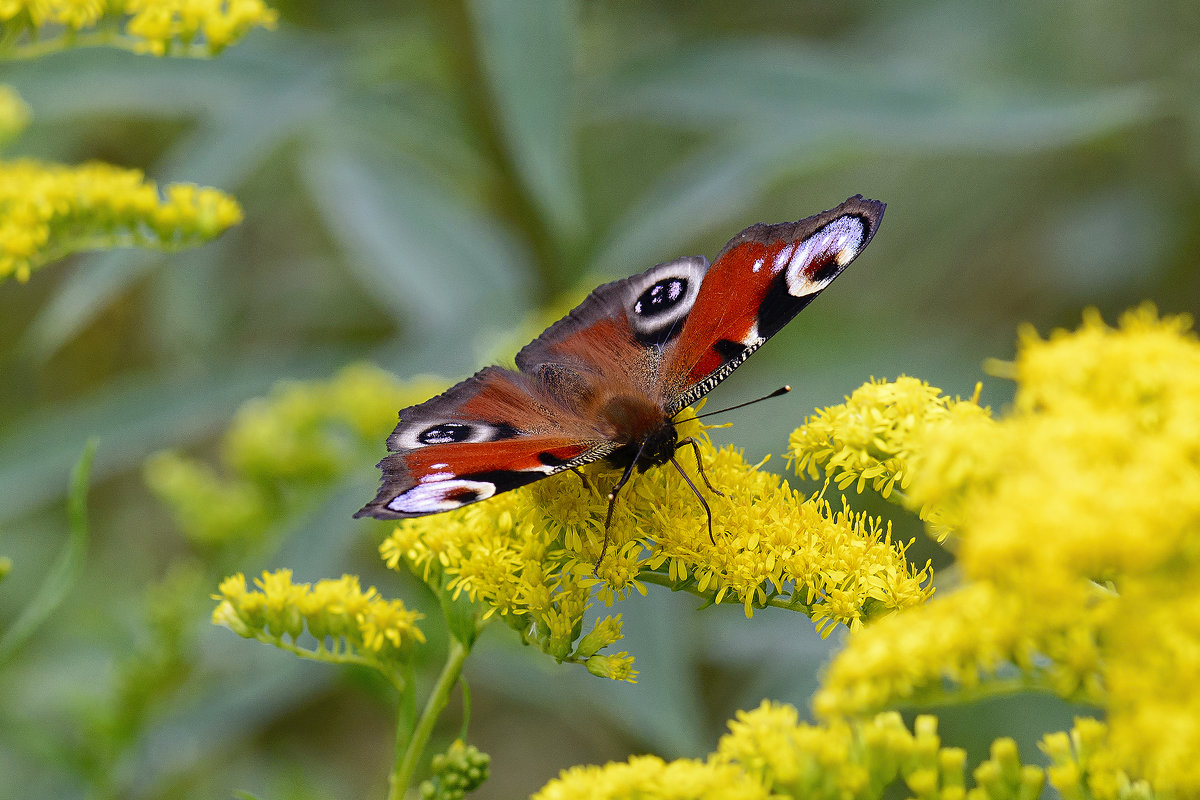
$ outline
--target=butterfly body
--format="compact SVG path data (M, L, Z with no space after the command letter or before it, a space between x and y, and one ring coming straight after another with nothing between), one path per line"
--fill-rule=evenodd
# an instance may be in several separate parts
M885 204L855 196L834 209L794 223L750 226L732 239L711 265L701 256L661 263L641 274L603 285L516 355L516 370L488 367L436 397L400 412L400 422L387 443L391 454L379 463L384 475L380 492L356 515L392 519L449 511L570 468L601 460L629 474L669 462L681 444L671 420L679 411L703 397L800 311L859 254L875 234Z

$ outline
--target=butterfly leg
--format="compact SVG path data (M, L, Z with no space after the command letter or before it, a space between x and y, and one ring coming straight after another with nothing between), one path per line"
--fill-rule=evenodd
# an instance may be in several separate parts
M630 463L624 471L620 479L608 495L609 504L605 522L605 536L600 554L596 562L597 568L602 561L606 553L609 540L608 532L614 512L616 499L618 493L630 479L632 475L636 464L636 460Z
M590 491L591 487L589 482L583 472L576 467L572 467L571 471L578 476L585 490Z
M713 493L723 497L727 495L718 490L710 483L704 470L699 446L696 440L690 436L676 443L676 449L679 449L686 445L690 445L694 453L699 473L707 488Z
M712 529L712 517L711 510L709 505L692 480L686 473L677 459L672 456L670 460L695 494L706 512L708 524L708 530L711 541L715 544L715 540Z

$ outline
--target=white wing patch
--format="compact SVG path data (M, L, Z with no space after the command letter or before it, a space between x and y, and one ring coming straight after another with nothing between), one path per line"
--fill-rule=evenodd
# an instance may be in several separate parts
M841 270L829 270L819 280L810 274L810 267L815 263L826 262L830 257L839 268L847 265L858 255L867 231L861 218L855 215L848 215L837 218L812 236L800 243L790 255L790 260L787 266L786 279L789 295L800 297L820 291L832 281ZM780 252L780 257L789 252L789 247Z
M477 501L486 499L495 494L496 487L493 483L460 479L426 481L398 495L385 506L390 510L398 513L423 514L452 510Z
M642 275L631 280L629 291L630 300L627 306L627 317L635 332L640 335L651 336L675 325L689 313L699 293L701 284L709 265L704 257L689 257L657 265Z

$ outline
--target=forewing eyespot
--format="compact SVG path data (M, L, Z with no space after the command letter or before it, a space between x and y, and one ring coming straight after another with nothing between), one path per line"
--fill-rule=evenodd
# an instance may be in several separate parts
M417 440L420 444L427 445L446 444L466 441L472 437L473 431L472 426L461 423L451 422L443 422L426 429L417 435Z
M661 279L652 285L639 296L633 307L635 313L643 317L652 318L669 312L684 299L688 296L688 279L679 275Z

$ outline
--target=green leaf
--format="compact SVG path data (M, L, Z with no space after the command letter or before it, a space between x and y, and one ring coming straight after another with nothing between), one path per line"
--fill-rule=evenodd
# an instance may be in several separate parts
M480 319L500 319L505 296L511 296L522 263L517 249L493 221L441 187L414 165L401 165L348 150L320 147L309 150L305 173L313 198L331 231L352 255L351 264L367 289L398 322L421 325L426 337L459 332L463 315L469 315L477 327Z
M716 123L731 126L747 138L812 143L839 136L844 147L867 146L874 151L910 150L918 154L954 150L975 153L980 147L1010 152L1029 152L1094 138L1145 119L1157 109L1155 92L1148 86L1138 84L1108 89L1060 90L976 78L967 80L950 71L934 71L915 82L904 70L880 69L880 58L845 50L833 51L801 42L724 40L676 51L626 69L598 91L593 106L622 118L641 118L660 124L666 121L710 131Z
M613 223L609 237L600 245L592 268L601 275L625 275L687 252L697 239L718 232L707 252L710 257L739 226L770 183L785 174L797 175L824 165L841 150L831 142L825 146L810 142L756 140L734 145L726 141L701 150L661 176Z
M552 229L562 238L571 239L583 229L583 216L574 133L573 99L575 90L574 65L576 26L574 3L533 0L474 0L468 4L475 24L475 38L506 147L523 183Z
M436 593L450 633L458 641L468 649L473 646L480 632L482 609L469 599L466 592L461 592L456 596L443 585Z
M67 540L34 597L22 611L10 628L0 635L0 665L9 660L61 604L77 580L83 568L88 543L87 496L92 465L98 442L93 437L88 442L71 472L68 495L68 535Z
M30 511L61 495L56 476L66 473L75 457L77 442L94 433L103 436L108 443L102 464L97 466L97 478L139 467L146 454L167 446L178 447L216 430L245 399L265 392L276 380L328 374L342 360L335 352L291 359L277 355L245 362L214 366L211 374L185 381L168 372L154 377L111 381L104 389L76 403L54 407L9 425L7 435L0 438L0 521Z

